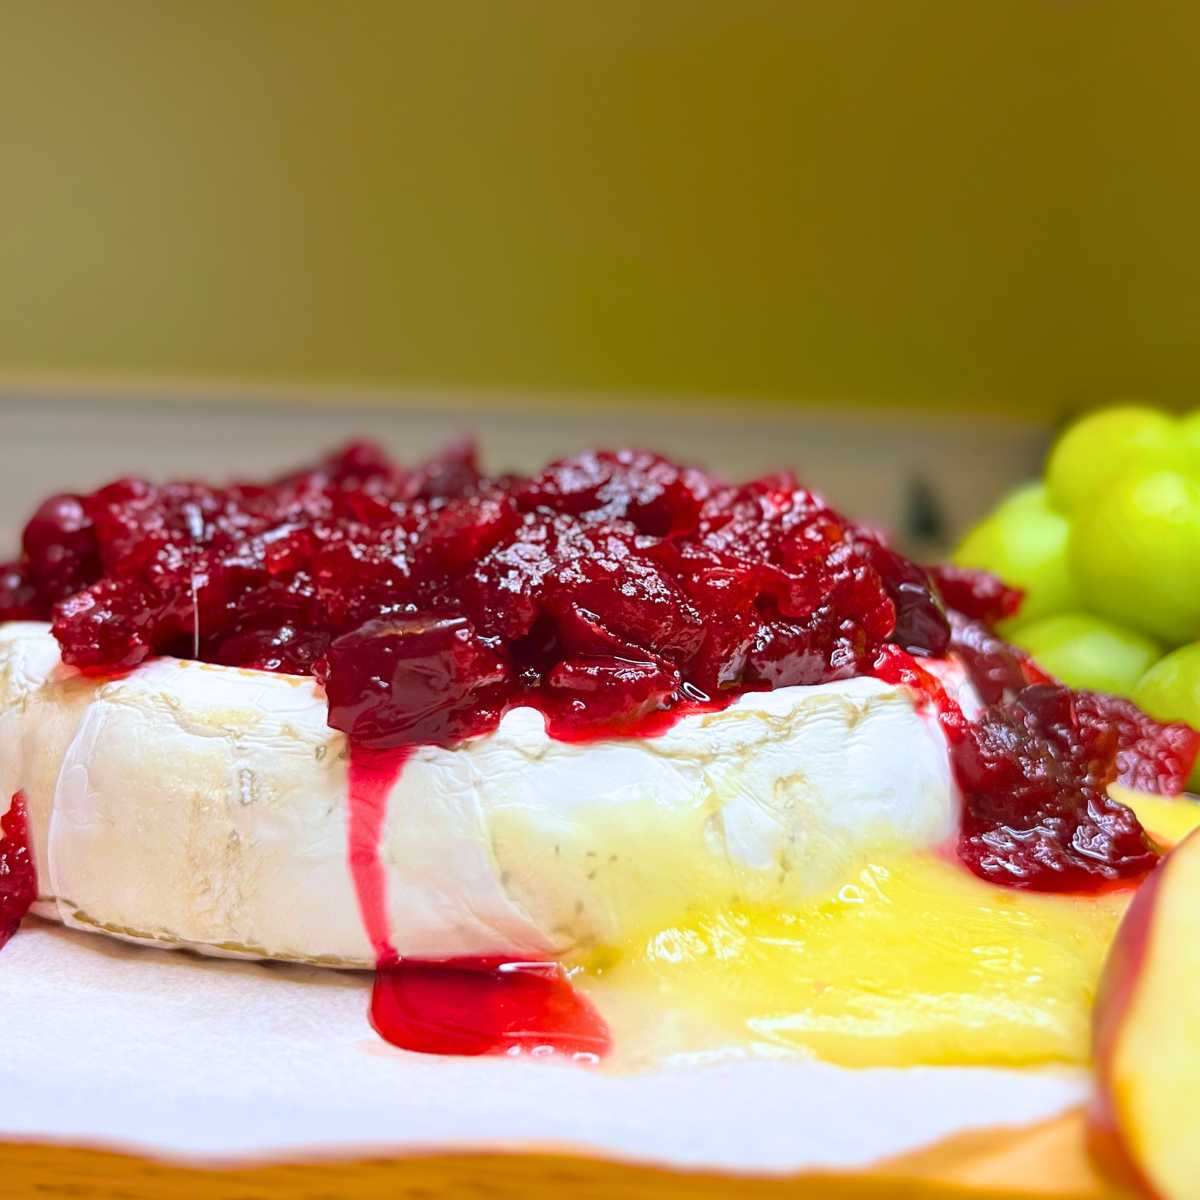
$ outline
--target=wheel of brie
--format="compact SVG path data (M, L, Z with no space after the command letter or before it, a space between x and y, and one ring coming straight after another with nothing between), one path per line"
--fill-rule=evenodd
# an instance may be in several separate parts
M86 496L53 496L26 526L20 559L0 569L0 796L11 797L0 864L9 863L7 901L82 930L208 954L408 970L409 989L426 986L415 972L593 964L737 959L736 945L801 945L815 965L825 931L870 894L901 910L882 883L900 863L924 861L951 879L909 896L910 932L966 887L1029 893L1102 894L1145 875L1159 855L1132 812L1104 791L1117 777L1147 790L1179 791L1196 753L1195 737L1105 697L1070 694L990 630L1020 597L979 572L921 569L782 474L736 486L645 452L585 453L529 477L482 475L468 447L409 471L356 444L312 468L263 485L154 484L127 478ZM754 1029L787 1027L791 976L779 1004ZM926 1038L919 1061L964 1060ZM835 962L807 1011L837 995ZM847 1014L830 1012L819 1027L828 1047ZM887 963L844 973L882 982ZM889 1022L859 1023L861 1047ZM984 922L1006 907L970 899Z
M718 713L689 715L661 735L573 744L549 738L541 712L525 707L509 710L494 731L453 748L423 747L414 753L387 792L377 853L387 884L387 937L400 955L434 959L476 955L536 958L618 940L652 901L664 914L740 893L782 903L828 886L860 850L882 838L922 849L947 842L957 832L957 803L943 737L905 688L865 678L746 695ZM327 727L325 697L313 679L161 658L114 680L91 681L61 667L57 643L43 624L11 623L0 629L0 788L25 797L32 825L41 914L110 934L203 951L374 967L376 954L362 923L349 861L348 753L346 736Z

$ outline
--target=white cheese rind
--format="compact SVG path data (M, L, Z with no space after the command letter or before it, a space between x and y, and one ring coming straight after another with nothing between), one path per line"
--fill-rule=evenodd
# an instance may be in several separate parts
M776 901L828 886L852 857L881 842L917 847L937 845L955 834L959 809L941 733L906 689L862 678L834 684L746 695L722 712L685 717L661 737L571 744L551 739L534 709L512 710L494 733L452 750L424 747L414 752L391 791L379 851L387 881L387 913L392 944L403 955L434 957L480 954L543 955L618 939L655 916L737 895ZM56 645L43 624L0 625L0 797L24 791L31 817L43 912L76 926L208 952L369 967L373 958L359 912L347 856L347 750L345 738L327 727L324 697L313 680L161 659L116 680L91 682L60 666Z

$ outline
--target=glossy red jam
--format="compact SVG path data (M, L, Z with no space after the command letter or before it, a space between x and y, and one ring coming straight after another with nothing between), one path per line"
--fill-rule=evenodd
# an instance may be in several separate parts
M944 653L950 631L925 574L782 473L735 487L647 452L585 453L529 477L481 475L467 446L414 470L399 468L372 446L353 445L308 470L262 485L153 484L124 479L86 496L57 496L43 504L25 530L22 558L0 573L0 618L51 616L67 662L90 672L121 671L158 652L259 669L318 674L330 695L330 723L369 747L446 743L489 730L516 703L540 707L556 735L594 736L643 730L678 706L726 702L741 691L846 678L864 672L888 640L922 656Z
M358 756L426 743L449 745L490 730L516 704L540 708L553 736L572 739L657 733L684 712L723 705L747 690L823 682L888 670L898 652L910 661L957 652L987 707L977 722L963 724L951 754L966 806L961 856L985 878L1025 887L1084 889L1143 874L1155 857L1134 817L1102 794L1113 775L1168 791L1185 780L1197 740L1185 727L1161 727L1121 701L1066 692L991 633L988 625L1015 612L1020 594L983 574L946 568L925 572L781 473L736 486L644 451L586 452L530 476L486 476L466 445L414 469L400 468L371 445L356 444L303 471L266 483L225 486L121 480L86 496L59 495L44 503L25 530L21 559L0 569L0 619L51 616L66 661L88 672L122 671L159 652L266 670L316 674L327 690L331 725L349 734ZM355 826L369 841L370 805Z
M17 793L11 800L8 810L0 819L0 948L4 945L14 933L37 896L36 872L30 848L25 800L21 793Z
M1118 779L1147 791L1178 792L1183 788L1200 744L1200 737L1186 726L1159 726L1129 702L1095 693L1074 693L1048 677L1020 651L999 639L985 626L952 612L952 649L986 707L970 722L938 681L915 660L890 646L880 657L874 672L888 681L908 684L933 706L949 743L951 765L964 801L958 857L976 874L997 884L1048 891L1094 892L1141 878L1156 862L1158 856L1133 812L1107 795L1106 786Z
M384 1039L402 1048L421 1052L462 1055L563 1056L579 1061L596 1062L611 1048L608 1028L588 999L572 987L563 969L554 962L519 962L483 958L428 962L407 959L384 963L377 969L371 1007L371 1023Z

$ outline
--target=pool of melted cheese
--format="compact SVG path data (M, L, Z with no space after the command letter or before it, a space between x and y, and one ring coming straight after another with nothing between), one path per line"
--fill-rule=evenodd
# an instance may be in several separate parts
M680 912L673 921L651 923L632 937L580 956L573 963L576 982L590 994L608 1019L622 1060L631 1067L656 1061L754 1056L801 1056L849 1066L980 1065L1014 1067L1083 1064L1088 1058L1092 1002L1105 955L1132 890L1087 897L1028 892L988 885L948 856L883 845L855 865L833 891L787 908L741 901ZM1141 814L1153 835L1168 844L1200 822L1200 804L1122 794Z

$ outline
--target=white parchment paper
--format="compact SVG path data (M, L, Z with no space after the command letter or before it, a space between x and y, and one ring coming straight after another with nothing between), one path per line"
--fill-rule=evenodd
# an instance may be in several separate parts
M768 1172L865 1164L967 1128L1034 1123L1082 1101L1088 1086L1083 1073L934 1068L858 1071L785 1060L683 1066L627 1077L555 1062L436 1058L401 1052L379 1041L367 1024L368 976L297 967L221 961L125 945L30 918L0 955L0 1139L32 1138L117 1146L152 1154L208 1160L455 1148L553 1146L674 1165Z

